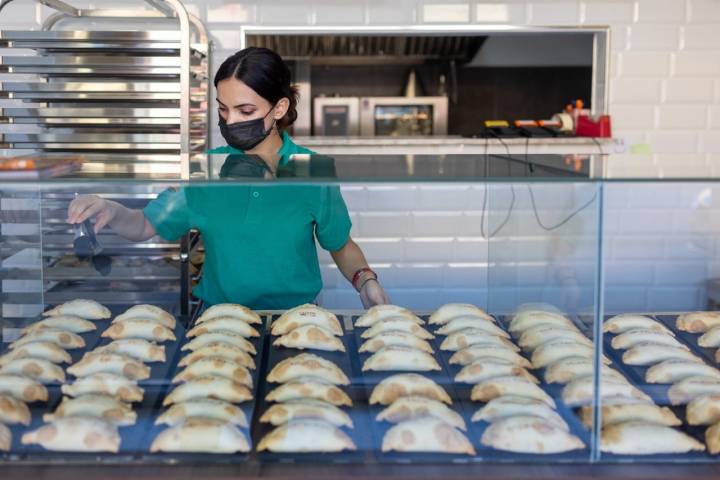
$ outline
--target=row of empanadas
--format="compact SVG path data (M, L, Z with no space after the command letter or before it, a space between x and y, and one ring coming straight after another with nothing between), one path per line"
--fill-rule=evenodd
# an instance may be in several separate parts
M128 379L123 376L110 373L98 373L84 377L78 378L74 383L70 384L62 385L61 390L63 394L73 397L77 397L89 394L96 394L113 396L124 402L138 402L142 401L144 393L143 389L137 385L136 381Z
M439 418L431 416L426 416L402 421L390 428L383 437L382 452L396 451L405 452L437 452L442 453L475 455L475 449L465 435L452 425Z
M41 383L60 382L65 382L65 373L62 368L46 360L37 358L27 357L29 358L22 358L11 361L0 368L0 375L4 374L19 375L32 379Z
M562 399L565 404L572 407L590 405L593 401L595 391L594 376L587 376L578 378L566 384L562 391ZM651 398L624 379L620 380L612 377L603 376L600 383L599 390L601 401L610 398L614 398L633 399L652 403Z
M195 326L186 333L186 338L193 338L207 333L228 332L247 338L259 337L260 335L256 329L244 321L231 317L215 317Z
M96 394L89 394L74 398L64 397L63 399L52 414L45 414L42 419L46 422L52 422L61 418L78 417L91 417L100 418L118 426L125 426L134 425L137 419L137 415L129 405L119 400L115 396Z
M224 303L211 306L204 311L198 319L196 323L198 325L215 318L224 317L229 317L241 320L249 324L262 324L261 318L257 313L242 305L236 304Z
M376 305L367 310L365 314L358 318L355 323L355 327L371 327L377 323L392 317L403 317L408 319L411 321L421 325L421 324L425 323L411 311L405 308L394 305Z
M6 394L28 403L48 400L48 391L45 386L30 378L23 376L11 374L0 374L0 394Z
M509 376L496 377L477 384L471 390L471 401L488 402L497 397L504 395L511 395L522 396L535 399L540 400L555 408L555 401L544 390L530 380L522 377L509 375Z
M69 315L62 315L60 316L54 316L45 318L26 327L22 331L23 334L33 334L46 329L61 330L68 331L74 333L84 333L96 330L97 326L93 322L77 316Z
M330 423L338 427L346 427L353 428L353 423L349 415L337 406L330 403L315 399L298 399L280 403L276 403L266 410L260 418L260 423L269 423L275 426L281 425L293 420L309 419L314 420L322 420Z
M717 378L700 376L694 376L685 378L673 384L668 390L667 395L672 405L682 405L688 403L699 396L711 394L720 394L720 382Z
M653 365L670 359L682 360L699 363L703 363L702 359L685 348L658 344L654 343L639 343L624 352L622 358L623 362L628 365L633 365L642 366Z
M536 327L532 327L523 332L518 339L518 345L523 349L531 352L543 344L553 341L557 341L562 340L578 342L586 345L591 344L591 341L575 327L540 324Z
M388 331L364 341L359 348L359 352L368 352L373 353L385 347L392 346L400 346L413 348L431 354L435 353L427 340L421 339L410 333L397 331Z
M531 363L524 357L511 349L504 346L496 345L474 345L455 352L449 359L449 364L459 364L465 366L487 357L504 360L512 363L515 365L527 368L532 368Z
M337 406L352 406L352 401L346 393L335 385L321 382L311 377L309 378L297 378L281 385L269 392L266 397L266 401L280 402L284 402L303 399L315 399L324 401Z
M578 378L588 376L594 375L595 369L593 358L581 357L565 357L547 366L545 370L544 376L546 383L553 384L553 383L566 384ZM602 365L602 374L603 378L617 379L624 380L625 378L622 374L606 365Z
M488 426L481 437L481 443L486 446L501 450L522 453L550 454L559 453L585 448L585 444L577 437L555 423L542 417L531 415L515 415L498 419Z
M133 358L139 361L148 363L157 362L166 362L165 347L144 339L138 338L125 338L112 341L106 345L95 348L94 353L112 353L125 355Z
M244 337L240 335L230 332L212 332L197 336L187 343L180 349L183 351L195 351L212 344L224 344L241 350L250 354L255 354L256 350L253 344Z
M410 347L398 346L388 346L377 351L364 362L362 368L363 371L386 371L390 370L401 371L438 371L442 369L433 356L425 352Z
M580 357L590 359L594 358L594 348L591 342L583 343L572 340L558 339L542 344L533 351L531 359L533 368L537 369L546 367L562 359L570 357ZM603 357L603 363L609 363L608 359Z
M682 421L676 416L670 408L644 402L642 403L626 403L614 405L602 405L601 418L602 427L610 425L633 421L638 421L651 423L655 423L668 426L678 426L682 425ZM589 406L585 406L580 409L580 417L583 424L588 428L592 428L593 422L593 407Z
M215 358L219 357L236 363L252 370L256 368L256 364L250 353L237 346L228 343L214 342L198 348L181 359L178 365L181 367L185 367L204 358L211 357Z
M304 304L286 311L276 320L271 324L271 334L276 336L285 335L297 328L311 326L319 327L335 336L343 336L343 329L336 315L327 310L312 304Z
M165 424L169 426L173 426L180 425L188 419L195 417L202 417L231 423L240 427L245 428L249 427L247 418L242 409L234 404L223 400L204 398L195 398L187 401L175 403L159 416L155 422L156 425Z
M295 328L279 337L272 343L274 347L282 346L287 348L304 349L310 349L328 351L338 351L345 352L346 350L342 341L334 335L334 333L320 326L310 324Z
M391 317L375 324L366 330L361 334L361 338L366 339L373 338L381 334L392 331L399 331L409 333L421 339L429 340L435 337L423 327L414 321L404 317Z
M447 323L435 331L434 333L438 335L448 335L469 329L478 330L499 336L501 337L510 338L510 335L493 321L478 317L468 316L461 316L452 319Z
M679 330L694 333L704 333L715 327L720 326L720 312L691 312L678 316L676 320L676 325Z
M429 324L434 325L445 325L457 317L466 316L482 318L492 322L496 321L492 316L488 315L485 311L474 305L461 303L449 303L451 304L446 304L437 309L430 317Z
M204 375L185 382L179 385L169 394L165 398L163 402L164 406L197 398L207 398L223 400L232 403L241 403L252 399L252 395L247 386L226 378L213 375Z
M347 385L350 383L348 378L344 372L332 362L310 353L304 353L286 359L278 363L267 375L267 381L271 383L285 383L293 380L299 377L315 378L322 382L338 385Z
M626 421L626 422L609 425L603 428L601 434L601 451L607 453L640 455L653 454L686 453L692 451L705 451L704 445L686 434L666 425L644 421Z
M633 329L620 334L614 337L611 341L611 346L615 349L629 349L639 344L648 343L683 348L689 351L689 348L674 337L664 332L647 329Z
M539 383L539 380L526 369L507 361L490 357L486 357L463 367L454 378L456 382L471 384L479 383L496 377L507 376L519 376L527 379L535 383Z
M43 359L55 364L71 362L71 357L68 352L53 343L46 341L39 341L26 344L18 347L6 353L0 357L0 366L4 366L14 360L26 358L34 358Z
M244 433L238 429L236 425L229 421L200 417L189 417L181 423L177 424L159 433L150 446L150 452L192 452L225 453L246 452L250 451L250 444Z
M121 339L138 338L161 343L167 341L175 341L176 337L171 329L155 321L141 318L130 318L121 322L112 324L100 335L104 338L110 338L114 340Z
M698 362L679 359L671 359L663 361L652 366L646 370L645 377L646 382L653 384L659 383L668 384L674 383L689 377L698 376L710 377L720 380L720 370L712 366Z
M552 312L535 310L529 310L517 313L510 322L508 327L509 331L517 337L521 336L523 332L533 327L540 325L547 325L562 326L571 328L575 326L570 319L561 314Z
M520 351L517 346L505 337L474 328L470 328L449 334L440 345L440 349L446 351L457 351L475 345L497 345L502 346L514 351Z
M43 312L43 316L50 316L71 315L91 320L96 320L111 318L111 313L109 309L101 304L93 300L83 299L77 299L62 304Z
M132 357L117 353L105 353L89 352L79 361L67 368L67 372L77 377L85 377L99 373L109 373L123 376L131 380L143 380L150 377L150 368Z
M489 423L493 423L499 419L515 416L534 416L543 418L548 422L565 431L569 431L569 426L555 410L544 401L529 397L516 395L502 395L492 399L484 406L474 413L471 419L474 422L484 421Z
M404 396L398 398L379 413L376 417L376 421L387 421L391 423L397 423L429 416L439 419L448 424L460 430L465 431L467 430L466 424L461 415L440 401L422 396Z
M37 342L47 342L52 343L63 349L73 349L82 348L86 346L84 339L79 335L70 331L53 328L37 329L27 333L15 341L10 345L10 349L15 349L30 343Z
M257 448L259 452L267 450L274 452L338 452L346 450L356 450L356 446L350 437L343 431L331 423L321 420L302 419L298 420L291 420L277 427L262 438Z
M603 332L617 334L621 334L631 330L641 329L659 332L674 336L673 332L656 320L643 315L633 314L623 314L611 318L605 321L603 325Z
M172 383L178 383L192 380L198 377L212 375L226 378L251 388L253 386L251 373L247 367L226 358L209 356L201 358L190 364L174 377Z
M100 418L88 417L66 417L56 419L51 423L44 425L36 430L24 434L21 439L22 445L37 444L48 450L75 452L106 452L117 453L121 441L116 425Z
M715 348L720 347L720 326L711 328L702 334L698 339L698 345L702 347L711 348Z
M142 319L154 321L172 330L176 327L176 319L170 313L159 307L147 304L138 304L140 305L135 305L113 319L112 323L119 323L131 319Z
M392 375L384 379L372 390L369 401L371 405L376 404L389 405L399 398L410 396L419 396L439 401L449 405L452 404L452 400L445 390L430 379L422 375L414 373Z

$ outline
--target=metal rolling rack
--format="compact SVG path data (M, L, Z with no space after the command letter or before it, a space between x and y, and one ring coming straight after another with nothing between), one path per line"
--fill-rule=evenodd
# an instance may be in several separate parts
M207 149L209 76L211 47L203 24L187 12L179 0L145 0L146 8L101 10L76 8L60 0L36 0L56 11L45 20L41 30L0 30L0 48L6 51L0 58L0 74L12 80L0 84L0 99L6 107L0 109L0 155L80 156L83 160L80 177L187 179ZM106 232L99 238L114 262L110 274L103 276L86 262L72 261L72 230L65 222L67 205L74 192L24 188L0 189L0 220L4 226L0 239L2 317L5 326L20 325L43 305L82 296L112 304L119 301L162 304L187 314L189 293L188 252L196 238L187 235L182 241L169 243L156 238L136 245ZM127 184L122 186L103 186L103 192L89 190L139 209L162 188ZM128 30L103 31L77 27L77 23L91 23L101 19L115 19ZM161 29L135 28L139 21L158 22ZM14 0L0 2L0 20L4 9ZM60 28L69 19L75 24L72 30Z

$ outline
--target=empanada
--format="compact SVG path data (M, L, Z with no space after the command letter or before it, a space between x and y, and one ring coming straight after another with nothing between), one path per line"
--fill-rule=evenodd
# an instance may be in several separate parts
M173 378L172 383L178 383L184 381L188 381L198 377L209 375L214 375L224 377L252 388L253 384L251 375L248 369L244 366L231 360L220 357L206 357L197 360L189 365L182 371Z
M382 452L396 451L403 452L426 452L475 455L475 450L464 434L451 425L438 418L432 417L424 417L403 421L390 428L383 437Z
M68 352L59 347L54 343L42 341L24 344L25 345L16 348L0 357L0 367L18 359L29 358L37 358L46 360L52 363L70 363L72 359Z
M241 408L228 402L222 400L202 398L197 398L186 401L177 403L168 408L165 412L160 415L155 422L156 425L165 424L169 426L174 426L179 425L188 419L195 417L199 417L208 418L224 422L228 422L247 429L248 425L247 417Z
M62 368L46 360L30 357L28 358L16 359L6 364L0 368L0 374L21 375L32 379L41 383L60 382L65 382L65 373Z
M314 354L304 353L286 359L278 363L267 375L267 381L273 383L284 383L292 380L298 377L311 377L320 379L321 382L326 382L338 385L347 385L350 383L348 378L344 372L335 364Z
M533 351L531 359L532 367L536 369L543 368L564 358L573 357L593 358L595 352L593 346L569 340L561 339L542 344ZM607 359L603 357L603 363L610 363Z
M493 399L503 395L512 395L523 396L543 401L553 408L556 406L554 401L544 390L534 383L524 378L516 376L505 376L503 377L496 377L477 384L472 388L471 397L472 401L488 402Z
M122 354L112 353L88 353L78 362L67 368L67 372L77 377L85 377L99 373L109 373L123 376L131 380L143 380L150 377L150 368L133 358Z
M209 375L197 377L179 385L169 394L164 398L163 405L165 406L198 398L207 398L223 400L232 403L240 403L252 399L252 394L246 386L223 377Z
M485 311L474 305L462 303L450 303L442 306L435 311L430 317L429 324L434 325L444 325L456 317L465 316L473 316L485 319L494 322L495 320L492 316L488 315Z
M44 414L42 419L46 422L52 422L61 418L78 417L89 417L100 418L118 426L127 426L134 425L137 419L137 415L129 405L112 396L104 395L91 394L72 398L65 397L52 414Z
M0 374L0 394L6 394L28 403L48 400L48 391L45 386L32 379L20 375L4 374Z
M674 428L659 424L640 421L630 421L603 427L601 434L601 452L625 455L667 454L674 453L686 453L692 451L705 451L704 445L691 437Z
M544 325L540 325L540 328L531 328L523 332L518 341L518 345L525 350L532 351L543 344L555 341L562 340L570 341L580 343L587 345L592 345L592 341L576 329L564 326Z
M459 364L464 366L479 360L484 357L489 357L508 361L516 365L531 369L532 365L528 360L517 353L503 346L485 345L474 345L455 352L449 359L449 364Z
M176 318L168 312L157 306L145 304L140 304L132 307L127 310L113 319L112 323L116 323L131 319L150 319L155 321L172 330L176 327Z
M486 446L500 450L519 453L538 454L556 454L585 448L584 443L577 437L541 417L525 415L520 415L502 418L489 425L481 437L481 443Z
M160 343L167 341L175 341L176 337L172 331L164 326L151 320L139 319L128 319L122 322L113 324L101 334L102 338L110 338L114 340L130 338L139 338Z
M593 376L587 376L578 378L566 384L562 391L562 399L565 404L572 407L588 405L592 403L595 392L594 387L594 380ZM645 401L651 404L653 400L637 388L625 380L621 380L606 378L602 378L599 392L601 400L610 397L630 398Z
M716 326L709 329L701 335L698 339L698 345L702 347L709 348L715 348L720 347L720 326Z
M117 339L106 345L95 348L94 353L113 353L126 355L140 361L149 363L156 362L166 362L165 347L144 339L136 338Z
M111 318L111 313L109 309L101 304L93 300L83 299L77 299L62 304L44 312L43 311L43 316L73 315L86 319L95 320Z
M293 381L291 382L282 384L267 394L266 401L284 402L302 399L315 399L322 400L337 406L352 406L352 401L346 393L335 385L310 381L302 382Z
M67 418L61 418L34 431L25 433L20 440L23 445L38 444L47 450L73 452L107 452L118 453L121 439L116 426L109 422L99 418L87 417L71 417Z
M492 334L482 330L476 329L466 329L448 335L440 345L440 349L446 351L457 351L475 345L496 345L504 347L517 352L520 350L516 345L506 338Z
M244 321L249 324L262 324L262 319L257 313L242 305L227 303L213 305L206 309L197 320L196 324L200 324L211 319L221 317L233 317Z
M375 404L389 405L399 398L410 396L419 396L443 402L450 405L452 401L446 391L429 378L415 373L408 373L406 374L398 374L387 377L374 387L369 400L370 405Z
M339 427L346 427L353 428L353 422L348 414L336 406L320 400L310 399L302 399L281 403L277 403L273 405L264 412L259 421L262 423L270 423L275 426L280 425L292 420L309 419L322 420Z
M209 333L230 332L245 338L259 337L260 335L258 331L247 323L236 318L230 317L217 317L207 320L201 324L197 325L187 332L186 337L192 338Z
M387 421L391 423L398 423L428 416L439 419L448 424L463 431L466 431L466 425L461 415L456 412L438 400L417 396L399 397L376 416L376 421Z
M575 327L572 321L562 314L542 311L529 311L520 312L513 317L508 327L509 331L519 337L524 331L534 326L543 324L547 325Z
M687 404L686 411L686 417L688 425L711 425L720 422L720 394L706 394L694 398Z
M711 394L720 394L720 380L712 377L695 376L688 377L675 383L668 389L667 394L669 400L672 405L682 405L688 403L699 396Z
M647 369L645 376L646 382L651 384L662 383L674 383L686 378L694 376L699 376L712 377L720 380L720 370L707 364L691 361L670 359L656 364Z
M637 365L644 366L659 363L669 359L683 360L700 363L703 363L699 357L684 348L662 345L651 343L641 343L625 351L622 357L623 362L628 365Z
M359 347L359 352L368 352L373 353L384 347L391 346L403 346L412 348L432 354L434 352L428 341L421 339L410 333L397 331L389 331L367 340Z
M714 455L720 453L720 424L715 424L707 429L705 433L705 439L706 443L709 453Z
M150 452L185 452L224 453L247 452L250 450L250 445L245 435L232 423L208 418L189 418L184 422L160 432L150 446Z
M137 385L137 383L122 376L109 373L100 373L77 379L72 385L62 385L61 390L64 394L74 397L91 394L97 394L113 396L124 402L138 402L142 401L144 393L143 389Z
M10 349L15 349L29 343L38 342L47 342L56 344L59 348L70 349L82 348L86 346L84 339L78 334L64 330L51 328L43 329L35 330L21 337L10 345Z
M493 362L492 359L486 358L486 359L474 362L462 368L459 373L455 376L455 381L461 383L474 384L479 383L492 378L502 376L519 376L527 379L535 383L540 383L538 379L523 367L518 366L504 361L497 362Z
M676 416L670 408L646 403L628 403L630 404L607 405L602 407L601 420L603 427L610 425L631 421L639 421L651 423L655 423L668 426L678 426L682 425L682 421ZM593 406L585 406L580 409L580 417L583 424L588 428L592 428L593 422Z
M363 332L360 337L364 339L373 338L383 333L391 331L401 331L413 334L419 338L428 340L434 338L434 336L421 326L404 317L393 317L376 323L371 327Z
M255 362L249 353L233 345L222 343L210 343L196 350L182 358L178 365L184 367L202 359L210 357L215 358L220 357L234 362L252 370L256 368Z
M704 333L714 327L720 326L720 312L690 312L678 316L676 320L676 326L679 330L694 333Z
M376 352L363 363L362 371L386 371L390 370L401 371L439 371L441 368L437 361L429 354L409 347L393 346L388 346Z
M509 334L492 321L480 317L464 316L460 316L452 319L434 332L437 335L449 335L467 329L481 330L491 334L506 338L510 338Z
M307 304L287 311L271 324L271 335L284 335L299 327L311 325L318 326L330 331L333 335L342 336L343 332L342 326L336 316L330 312L314 305Z
M264 436L259 443L256 451L260 452L266 450L274 452L338 452L346 450L356 450L355 444L347 434L332 424L326 421L302 419L304 420L292 420L276 428Z
M256 354L256 350L253 344L245 338L240 335L229 332L215 332L211 333L206 333L195 338L182 346L181 351L195 351L211 344L225 344L242 350L250 354Z
M0 394L0 424L6 423L9 424L21 424L27 426L30 424L31 418L31 414L27 405L22 401L9 394Z
M674 337L666 333L647 329L632 329L616 336L611 341L611 346L615 349L628 349L636 345L643 343L652 343L656 344L682 348L689 350L687 346L681 343Z
M534 416L542 418L557 427L565 431L569 431L569 427L563 418L552 408L544 401L532 398L513 395L505 395L494 398L482 407L470 418L474 422L484 421L489 423L493 423L504 418L515 416Z
M656 320L643 315L633 314L624 314L622 315L618 315L605 321L603 325L603 332L618 334L624 333L630 330L639 329L645 329L660 332L664 332L672 336L675 336L673 332Z
M334 336L333 332L317 325L305 325L296 328L281 336L274 340L272 345L276 347L283 346L287 348L304 349L310 349L326 351L338 351L345 352L346 350L341 340Z
M595 369L593 358L583 357L565 357L551 364L546 367L544 376L546 383L553 384L553 383L564 384L571 382L577 378L594 375ZM612 378L625 381L625 377L619 372L603 364L602 373L603 378Z
M0 451L9 451L11 447L12 443L12 434L9 428L4 425L0 423Z
M393 305L376 305L367 310L365 314L358 318L355 323L355 327L370 327L380 321L393 317L405 317L419 324L425 323L411 311L405 308Z
M97 326L92 322L80 317L68 315L47 317L26 327L22 330L22 334L32 334L39 331L47 329L68 331L74 333L85 333L96 330Z

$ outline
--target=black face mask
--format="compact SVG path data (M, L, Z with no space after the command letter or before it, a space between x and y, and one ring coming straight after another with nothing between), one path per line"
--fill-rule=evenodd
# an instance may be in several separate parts
M219 125L221 134L230 146L243 151L250 150L266 139L274 127L275 121L266 131L264 128L264 120L273 110L274 106L264 117L247 121L233 123L228 125L222 117L219 118Z

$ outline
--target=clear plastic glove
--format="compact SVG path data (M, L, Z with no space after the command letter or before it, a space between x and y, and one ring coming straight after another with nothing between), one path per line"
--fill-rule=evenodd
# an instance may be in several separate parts
M379 282L371 279L366 282L362 287L360 291L360 297L365 310L375 305L384 304L389 304L390 300Z
M97 233L109 223L113 220L117 213L115 202L107 200L95 195L82 195L75 198L69 205L67 223L72 224L78 224L83 222L89 218L95 218L94 232Z

